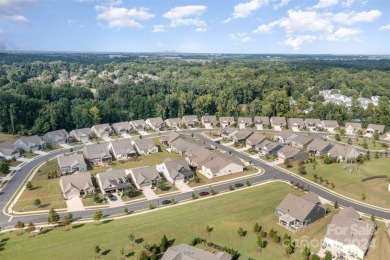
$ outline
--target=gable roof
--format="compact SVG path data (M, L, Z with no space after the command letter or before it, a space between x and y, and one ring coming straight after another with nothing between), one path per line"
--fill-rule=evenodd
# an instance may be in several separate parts
M156 145L153 141L152 139L137 139L133 141L135 146L139 149L137 150L146 150L150 149L154 147L156 147Z
M209 145L193 139L191 136L185 135L181 135L181 136L177 138L173 141L170 144L170 146L182 153L186 153L188 155L192 155L197 154L200 149L204 147L210 147Z
M95 130L99 135L105 132L109 132L112 131L112 130L109 124L98 124L100 125L95 125L90 129L95 129Z
M101 188L104 190L108 188L117 188L119 189L124 188L129 185L131 185L130 179L127 177L126 172L124 169L120 169L122 170L117 170L102 172L97 174L97 176L100 180L101 184Z
M143 127L142 128L146 127L146 124L144 120L135 120L128 122L135 128L139 128Z
M139 185L142 186L142 184L149 183L160 178L160 176L155 166L148 166L146 167L134 168L130 170L132 173L133 178L134 176L134 182Z
M60 184L62 188L64 194L66 194L70 192L75 189L79 190L85 190L94 189L93 182L92 184L91 176L89 172L77 172L71 175L60 176Z
M307 120L306 118L304 122L306 126L316 126L321 125L321 120L319 119L308 118Z
M238 164L239 165L244 166L244 165L240 159L236 157L223 153L219 153L216 157L203 164L204 167L207 168L214 174L218 173L221 170L232 163Z
M112 148L116 154L128 154L135 153L135 151L130 139L124 139L122 140L118 140L110 143Z
M339 125L337 121L335 120L323 120L322 123L325 128L329 128L334 127L334 128L339 127Z
M349 128L350 127L354 129L354 130L358 130L361 129L361 123L357 123L347 122L346 121L345 128Z
M62 129L60 130L52 131L45 134L44 137L44 138L48 136L50 136L52 137L54 141L58 141L60 140L67 139L69 137L69 133L64 129Z
M328 147L329 145L332 146L332 144L326 141L321 140L317 138L316 138L308 145L308 149L317 151L321 151Z
M251 130L247 129L241 129L235 134L234 138L238 140L244 140L246 139L254 133Z
M277 207L276 210L288 215L302 222L304 221L311 211L315 208L317 204L312 202L312 198L310 197L304 197L306 196L300 197L289 193L282 201ZM323 207L321 203L319 205Z
M332 148L328 151L328 154L333 157L343 157L347 156L348 150L348 148L349 147L334 143Z
M290 146L285 146L279 150L278 153L279 154L283 154L285 158L291 158L295 156L296 155L302 151L296 148L294 148Z
M83 128L81 129L76 129L71 131L71 135L73 132L73 135L79 138L85 137L89 137L89 136L91 133L92 132L90 128Z
M313 141L313 139L306 136L300 135L294 139L293 142L296 143L297 143L304 146L308 144Z
M221 124L226 123L234 123L234 117L221 117L220 116L219 121Z
M264 116L255 116L254 119L254 123L257 124L269 125L270 121L268 117Z
M372 124L368 124L367 130L368 129L372 129L374 131L378 131L379 133L383 133L384 131L385 126L384 125Z
M201 121L204 123L216 123L218 122L216 116L214 115L205 115L207 116L202 116Z
M102 143L100 144L96 144L88 145L84 146L83 150L85 155L88 159L95 158L112 157L108 149L108 144L106 143Z
M299 136L294 133L289 131L280 131L279 133L275 134L275 137L280 137L284 140L290 138L290 137L294 138L295 135L295 137Z
M130 127L129 122L125 121L124 122L120 122L112 124L112 128L117 132L123 131L125 130L129 131L131 129L131 125Z
M193 122L196 123L198 122L198 117L195 115L187 115L182 117L182 122L186 124L193 123Z
M195 247L190 246L186 244L180 244L180 245L169 247L161 259L162 260L231 260L232 258L228 253L224 252L219 252L215 254L214 254L210 252L201 250Z
M247 138L246 143L252 145L256 145L260 143L265 140L266 140L266 136L265 136L260 133L255 133L248 137L248 140Z
M297 125L298 126L303 126L304 124L304 120L301 118L289 118L288 120L288 124L290 128L293 126Z
M250 117L238 117L237 122L239 123L243 123L248 124L252 123L252 118Z
M280 126L284 125L282 126L286 125L286 121L285 117L271 117L271 122L273 126Z
M164 123L164 122L161 117L157 117L153 118L148 118L147 121L149 121L150 124L155 127L161 127Z
M179 118L169 118L171 119L166 119L165 122L170 125L180 125L182 122L183 121Z
M194 174L190 167L189 166L186 160L173 160L169 158L163 162L171 178L174 179L179 176L181 175L184 176L191 176Z
M85 164L85 162L84 158L82 154L74 153L72 154L67 155L63 154L59 155L57 160L60 168L67 167L73 167L77 165L78 164Z
M44 143L39 136L35 135L34 136L24 137L19 139L18 142L19 140L23 143L28 147L30 147L38 145L43 145Z
M15 153L18 152L18 148L13 144L10 142L7 141L5 142L0 143L0 152L5 156L11 156Z

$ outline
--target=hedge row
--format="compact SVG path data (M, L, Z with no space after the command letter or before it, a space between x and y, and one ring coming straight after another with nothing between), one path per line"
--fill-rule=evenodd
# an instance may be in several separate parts
M365 178L362 179L363 182L366 181L379 178L388 178L388 175L376 175L378 176L373 176Z

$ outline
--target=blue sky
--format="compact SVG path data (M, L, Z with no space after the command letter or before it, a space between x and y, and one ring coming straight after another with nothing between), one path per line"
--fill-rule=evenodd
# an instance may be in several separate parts
M390 0L211 0L207 1L197 0L58 0L0 0L0 50L78 51L123 52L153 52L167 51L209 53L272 53L333 54L390 54Z

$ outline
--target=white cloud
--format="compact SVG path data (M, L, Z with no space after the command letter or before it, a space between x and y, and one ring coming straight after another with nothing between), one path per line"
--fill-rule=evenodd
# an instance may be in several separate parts
M313 7L317 9L318 9L331 7L337 5L339 0L319 0L318 4Z
M287 5L291 0L280 0L282 1L278 4L274 5L273 9L274 8L276 10Z
M326 39L330 41L344 41L353 39L357 40L356 36L362 33L363 32L359 29L355 28L339 28L339 29L334 32L334 33L327 35Z
M201 5L190 5L188 6L181 6L172 8L171 10L163 14L163 17L169 19L170 21L170 27L185 26L189 26L191 25L197 27L197 31L201 30L202 31L206 30L206 23L205 21L200 19L199 17L203 15L207 8L207 6Z
M257 26L259 27L255 30L253 30L253 33L270 33L272 31L272 27L268 25L262 24L264 25Z
M251 40L251 38L244 32L242 33L238 33L234 34L234 33L229 34L229 37L233 40L238 41L244 43L250 42Z
M98 20L103 20L107 22L109 28L130 28L137 29L145 27L138 21L142 21L150 19L154 17L154 15L147 12L149 10L146 8L135 8L129 9L125 8L101 6L96 6L95 8L99 13L97 17Z
M234 19L240 19L245 18L249 16L255 11L266 5L268 5L270 1L268 0L251 0L251 1L244 3L240 3L235 6L234 5L234 10L231 17L225 20L224 21L224 22L228 22Z
M277 23L280 27L285 29L287 33L300 32L332 32L333 26L330 20L314 11L300 11L288 10L288 17L274 22L275 26Z
M165 32L166 30L164 25L154 25L153 28L153 32Z
M354 11L347 13L341 13L331 14L333 21L340 24L350 25L361 22L372 22L378 18L382 15L382 12L378 10L370 10L372 11L354 12Z
M378 29L380 30L390 30L390 24L384 26L382 26Z
M37 1L33 0L0 0L0 9L1 14L0 19L4 19L16 22L25 23L31 23L27 18L20 14L19 9L21 8L30 7Z
M2 17L4 18L2 19L10 20L16 22L30 24L31 22L25 17L21 15L7 15Z
M355 3L359 3L359 4L363 5L367 4L368 0L346 0L341 3L343 7L347 7L348 8L355 4Z
M312 43L313 41L317 39L317 37L312 35L300 35L296 37L290 37L283 41L283 44L291 47L295 50L299 50L302 44L308 43Z
M195 31L198 32L203 32L207 31L207 28L203 27L198 27L200 28L196 28Z

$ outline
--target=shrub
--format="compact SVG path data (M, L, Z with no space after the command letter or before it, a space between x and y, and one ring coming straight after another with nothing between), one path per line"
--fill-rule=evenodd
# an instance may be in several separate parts
M375 175L377 176L373 176L367 177L362 179L363 182L374 179L381 178L388 178L388 175Z

